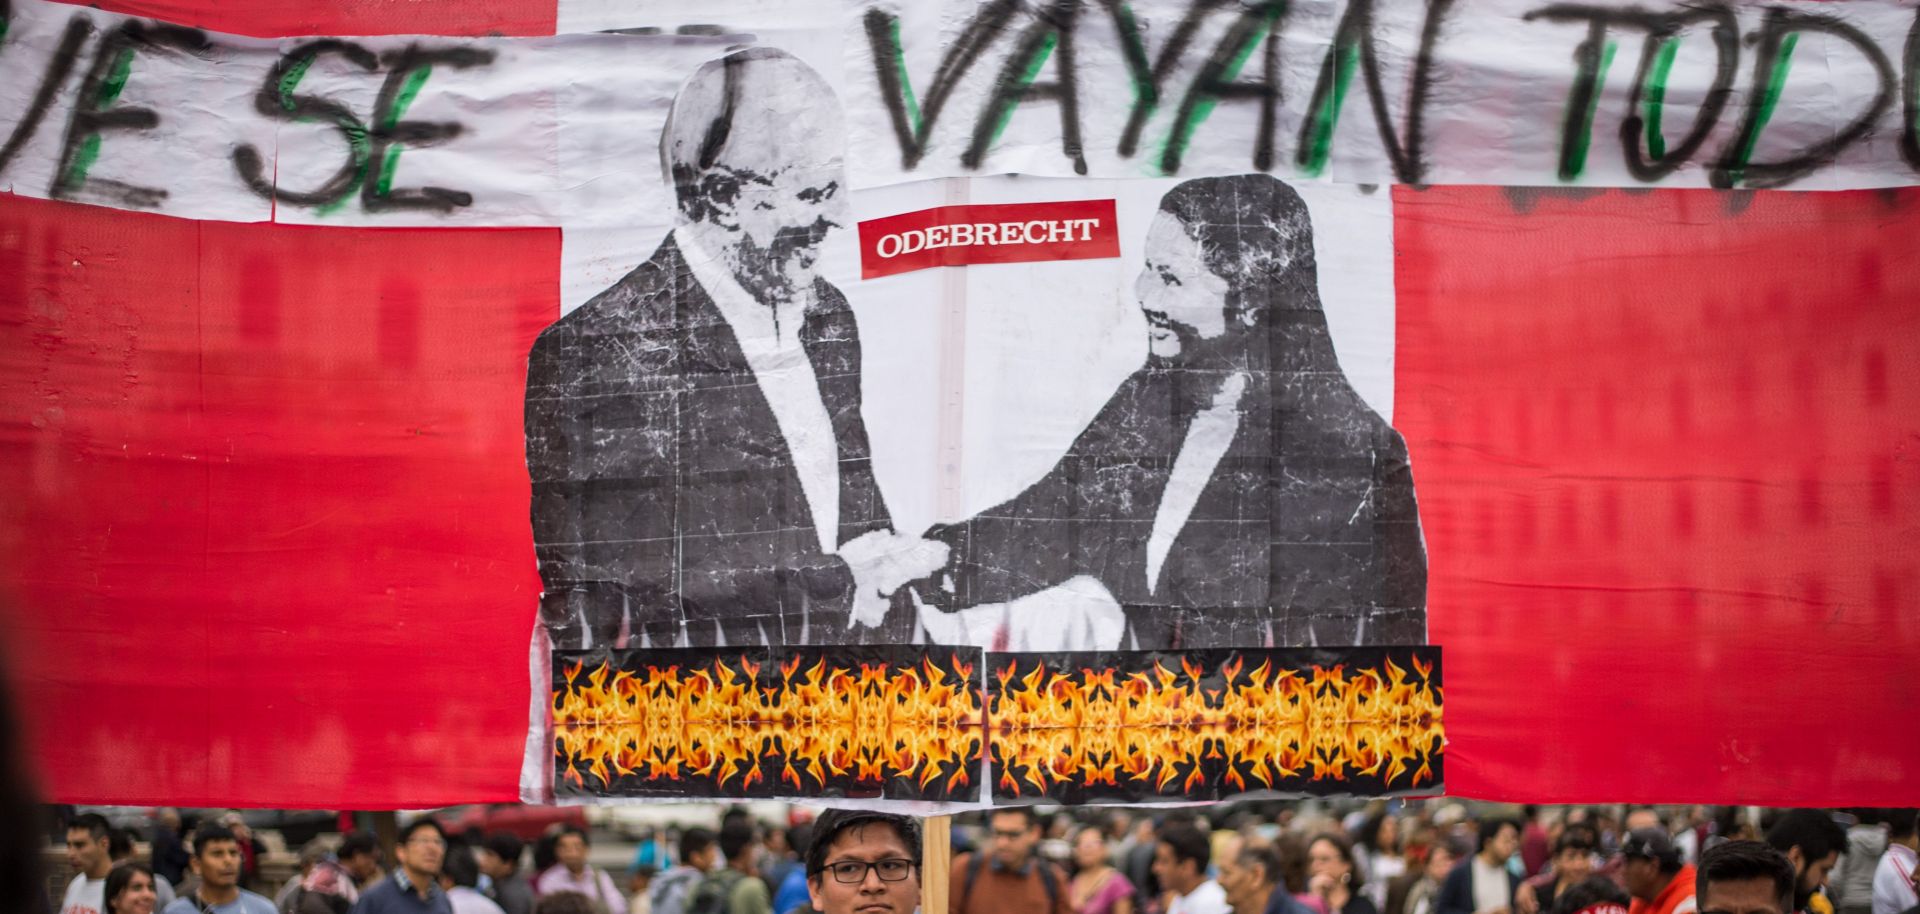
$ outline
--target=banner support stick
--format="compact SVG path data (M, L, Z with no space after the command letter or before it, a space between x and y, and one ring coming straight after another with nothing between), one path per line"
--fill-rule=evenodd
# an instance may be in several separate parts
M921 872L922 894L920 908L921 914L945 914L949 905L948 894L952 865L951 839L952 815L930 816L923 821L923 839Z

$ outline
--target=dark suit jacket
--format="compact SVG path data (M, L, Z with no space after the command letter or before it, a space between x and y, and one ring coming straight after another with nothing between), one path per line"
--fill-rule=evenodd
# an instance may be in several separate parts
M693 644L821 643L907 641L913 621L902 611L880 629L847 630L847 615L853 583L844 560L823 552L791 453L734 332L696 281L671 236L645 264L541 333L530 354L525 419L536 553L544 587L541 612L556 648L611 647L624 626L637 647L644 632L653 645L671 645L684 628ZM860 405L860 349L854 318L839 290L821 280L800 335L832 423L840 460L840 543L891 524L873 477Z
M1454 866L1441 885L1434 904L1436 914L1472 914L1476 909L1472 857L1467 857ZM1510 911L1519 882L1508 874L1506 895Z
M1047 475L1010 501L928 534L953 546L945 586L921 585L923 599L955 608L1010 600L1082 575L1094 576L1126 607L1132 634L1120 646L1147 649L1274 646L1424 643L1426 565L1408 455L1403 439L1351 389L1339 367L1317 301L1280 314L1265 332L1248 331L1244 360L1251 379L1238 402L1238 429L1163 561L1156 587L1147 580L1147 544L1158 508L1196 410L1207 406L1225 374L1185 369L1157 358L1128 378Z

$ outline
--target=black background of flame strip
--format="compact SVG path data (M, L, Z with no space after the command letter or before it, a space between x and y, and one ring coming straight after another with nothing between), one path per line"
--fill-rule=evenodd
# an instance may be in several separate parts
M840 777L826 771L824 786L803 773L804 792L780 778L787 759L780 753L757 758L762 777L749 788L741 788L746 768L743 762L724 787L716 786L714 775L691 773L683 767L679 778L650 778L641 773L614 776L612 783L605 784L579 764L585 785L575 784L566 775L568 760L560 754L556 738L554 790L557 797L736 798L815 797L974 802L980 798L980 740L974 740L964 765L968 774L965 782L949 789L947 785L958 766L949 763L923 789L919 771L893 773L883 781L857 780L851 772ZM961 646L856 646L755 648L686 648L608 651L555 651L552 657L553 680L550 700L567 689L566 670L575 663L582 664L579 681L605 661L609 666L609 682L614 671L625 670L644 680L650 668L663 670L677 665L683 672L712 669L716 660L723 662L738 676L745 674L741 658L759 665L754 687L762 691L782 687L781 665L799 659L796 681L806 681L806 673L821 661L857 674L862 665L882 665L894 670L921 669L926 661L954 676L956 654L961 664L973 664L973 681L977 688L984 659L979 649Z
M1344 677L1350 679L1356 671L1376 670L1385 678L1385 662L1390 658L1414 682L1424 681L1412 664L1416 657L1433 670L1424 680L1437 690L1443 688L1439 646L1425 646L1028 653L988 653L989 714L1003 688L1018 691L1026 687L1019 681L1040 664L1051 672L1066 672L1075 683L1083 682L1083 670L1115 670L1116 686L1134 672L1150 673L1157 662L1176 675L1175 688L1192 683L1181 661L1200 669L1202 690L1222 691L1228 684L1222 670L1238 657L1243 664L1236 681L1244 683L1263 662L1270 662L1275 670L1290 670L1311 682L1313 667L1344 666ZM1049 782L1044 793L1014 773L1022 791L1016 795L1001 783L1000 758L995 757L991 790L995 804L1021 804L1043 799L1070 805L1094 802L1135 801L1212 801L1248 793L1226 781L1226 759L1201 759L1202 781L1189 788L1184 785L1193 765L1181 765L1163 792L1151 781L1117 777L1118 785L1091 784L1075 779ZM1439 795L1443 790L1443 749L1435 748L1429 762L1433 778L1415 786L1405 773L1391 784L1382 777L1345 768L1339 777L1313 781L1310 767L1265 789L1247 775L1248 765L1239 766L1248 786L1262 793L1371 796L1395 794ZM1011 662L1019 664L1003 686L1001 674ZM995 730L989 737L991 743L1006 738Z
M567 689L566 669L580 663L582 679L604 661L612 671L625 670L644 679L649 668L711 669L716 659L743 674L742 658L759 665L756 689L778 688L781 683L781 664L800 659L800 676L819 662L856 672L862 664L916 670L928 661L952 675L955 658L974 665L976 687L985 674L984 709L989 709L1003 687L999 674L1011 663L1019 664L1011 688L1038 664L1080 680L1082 670L1114 670L1116 682L1160 664L1177 675L1176 686L1189 682L1182 660L1203 670L1203 689L1224 689L1223 668L1239 657L1243 682L1263 661L1310 678L1312 667L1344 666L1349 677L1355 670L1384 670L1388 658L1417 680L1414 658L1433 667L1427 682L1436 689L1443 688L1439 646L1016 653L986 652L967 647L897 645L810 647L557 651L552 654L552 696ZM581 768L587 784L579 786L566 777L568 761L559 754L556 740L554 789L557 797L614 798L742 799L791 797L800 793L780 777L786 759L777 753L759 759L763 777L750 788L742 789L744 767L720 789L712 776L682 772L678 779L647 777L639 773L617 776L607 785ZM1026 784L1017 796L995 782L991 792L995 803L1027 803L1042 799L1070 804L1119 801L1216 800L1242 793L1224 780L1226 762L1207 760L1202 782L1189 789L1183 786L1190 768L1183 768L1163 793L1150 782L1120 778L1120 787L1056 781L1042 794ZM975 802L979 797L980 743L973 744L966 783L948 790L954 765L944 767L937 778L922 789L918 772L896 773L880 782L830 775L824 787L807 778L807 797ZM1391 785L1379 776L1346 771L1343 777L1314 781L1307 772L1274 785L1273 792L1324 795L1440 794L1444 780L1444 750L1435 750L1429 760L1433 778L1414 787L1404 775Z

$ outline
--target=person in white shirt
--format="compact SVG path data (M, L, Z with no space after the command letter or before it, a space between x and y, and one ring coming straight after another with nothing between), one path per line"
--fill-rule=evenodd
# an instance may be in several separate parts
M589 864L589 845L586 831L574 826L568 826L556 838L554 849L559 862L537 876L534 885L536 894L541 896L564 891L577 892L594 900L611 914L627 914L627 899L616 887L607 872Z
M111 845L112 826L104 817L94 813L84 813L70 820L67 831L67 861L76 874L68 885L61 907L61 914L103 914L106 878L112 866Z
M1165 914L1230 914L1231 908L1224 889L1214 880L1207 876L1211 853L1210 841L1192 825L1181 822L1168 825L1160 831L1155 848L1152 870L1162 888L1172 895Z
M1897 809L1888 816L1889 832L1887 849L1879 861L1872 880L1872 914L1900 914L1920 903L1916 890L1916 873L1920 873L1920 830L1917 826L1915 809Z

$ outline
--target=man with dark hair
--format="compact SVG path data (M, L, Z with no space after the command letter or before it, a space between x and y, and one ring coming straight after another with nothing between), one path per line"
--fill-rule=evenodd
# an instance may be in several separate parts
M520 861L525 843L511 832L497 831L486 836L478 848L477 859L481 872L491 880L493 898L507 914L532 914L535 896L531 886L520 870Z
M1920 809L1893 809L1887 813L1888 847L1876 867L1872 881L1871 900L1872 914L1900 914L1920 903L1915 891L1916 873L1920 873L1920 829L1917 825Z
M707 876L695 889L688 904L687 914L771 914L770 894L764 882L756 877L759 842L750 819L740 818L727 821L720 830L718 844L726 864L718 871Z
M607 872L588 864L590 843L586 832L580 827L568 825L557 834L554 849L558 862L535 878L534 887L537 896L566 891L578 892L601 903L610 914L627 914L626 901Z
M1829 872L1847 846L1846 832L1825 810L1794 809L1784 812L1766 834L1766 843L1785 856L1793 865L1798 878L1794 896L1795 909L1813 914L1833 914L1831 902L1820 893Z
M1519 824L1510 819L1490 817L1479 822L1476 854L1453 869L1443 884L1434 904L1438 914L1510 914L1519 881L1513 878L1505 863L1519 850Z
M352 909L352 914L452 914L451 902L439 884L439 876L447 854L446 833L438 822L430 818L420 818L401 829L395 849L400 866L366 890Z
M1621 880L1633 900L1630 914L1692 914L1697 905L1694 888L1694 868L1683 864L1681 854L1663 828L1656 826L1630 832L1621 845Z
M1309 914L1310 910L1288 891L1281 878L1281 862L1279 853L1272 846L1247 844L1229 859L1221 860L1218 881L1234 914Z
M1042 834L1038 817L1030 807L1020 806L994 810L989 819L989 849L957 855L953 862L949 887L949 914L1067 914L1070 910L1066 878L1053 864L1034 853Z
M714 867L717 850L713 833L707 829L696 827L684 830L680 836L678 854L679 863L655 880L650 893L652 914L685 914L687 903L694 889Z
M1794 908L1797 878L1794 865L1778 851L1761 842L1732 839L1702 851L1695 876L1695 890L1700 914L1790 914Z
M473 850L463 843L449 847L440 875L440 886L446 894L454 914L503 914L502 908L478 890L480 872Z
M104 898L105 879L113 863L112 847L113 829L103 816L92 812L74 816L69 822L66 833L67 861L76 874L67 887L60 914L100 914L105 909Z
M1211 850L1209 839L1192 825L1177 823L1162 829L1155 846L1153 871L1161 886L1174 895L1165 914L1230 914L1226 895L1220 884L1207 876Z
M190 868L198 880L193 892L176 899L162 914L276 914L270 899L241 888L242 853L238 837L229 827L205 821L193 831Z
M921 841L918 825L909 817L872 811L828 809L815 820L805 858L811 908L821 914L913 914L921 895L920 865Z

